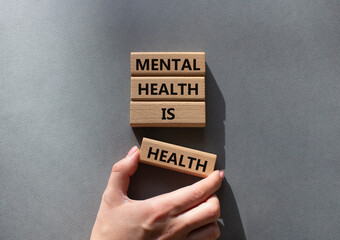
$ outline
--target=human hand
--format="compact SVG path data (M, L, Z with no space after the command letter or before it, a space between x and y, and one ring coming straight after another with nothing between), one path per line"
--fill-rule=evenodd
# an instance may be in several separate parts
M189 240L193 239L198 240L217 239L220 234L219 228L217 224L217 220L220 215L220 207L218 198L214 193L218 190L224 177L224 173L218 170L213 172L206 178L189 186L179 189L175 191L144 200L132 200L127 197L127 193L130 177L137 171L139 156L139 148L133 147L129 152L125 158L118 162L113 166L106 190L104 192L101 203L94 226L92 231L91 240L118 240L122 239L127 240L139 240L164 239Z

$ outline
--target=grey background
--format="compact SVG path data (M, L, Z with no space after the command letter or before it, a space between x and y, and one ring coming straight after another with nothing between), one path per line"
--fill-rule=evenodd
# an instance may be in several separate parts
M237 0L221 1L102 1L74 0L24 1L2 0L0 4L0 212L0 239L88 239L112 165L126 154L128 150L146 136L218 154L217 168L225 169L226 178L219 193L224 224L221 228L223 239L340 239L340 177L340 1L287 0L283 1L262 0L252 1ZM130 51L205 51L207 67L207 127L203 129L131 129L129 125L130 69ZM130 196L138 200L196 182L198 178L142 165L131 181Z

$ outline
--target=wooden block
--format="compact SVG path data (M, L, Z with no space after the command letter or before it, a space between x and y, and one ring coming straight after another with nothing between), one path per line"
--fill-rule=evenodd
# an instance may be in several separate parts
M143 101L130 101L130 125L133 127L205 127L206 121L205 106L205 102L167 102L151 101L147 102Z
M200 100L205 101L205 77L131 77L131 100Z
M214 171L217 156L214 154L204 152L163 142L154 140L147 138L143 138L142 144L140 150L140 162L176 171L197 176L202 177L206 177Z
M205 52L131 52L131 75L134 76L199 76L205 76Z

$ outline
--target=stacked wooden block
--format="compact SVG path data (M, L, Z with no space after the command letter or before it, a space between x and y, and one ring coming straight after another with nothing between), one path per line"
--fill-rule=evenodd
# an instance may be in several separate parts
M206 123L205 82L205 52L131 52L131 91L130 114L130 125L133 127L205 127Z

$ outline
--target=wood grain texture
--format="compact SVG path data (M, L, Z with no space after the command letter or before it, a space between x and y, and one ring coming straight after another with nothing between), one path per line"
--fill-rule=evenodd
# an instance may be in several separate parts
M205 101L205 77L131 77L131 100L156 100L160 101L169 100L174 100Z
M205 76L205 52L131 52L131 76L197 76Z
M156 102L148 101L150 102L140 101L130 101L130 125L133 127L205 127L206 123L205 102L162 102Z
M142 143L140 150L140 162L147 164L172 170L201 177L206 177L214 171L217 155L209 153L167 143L147 138L143 138Z

